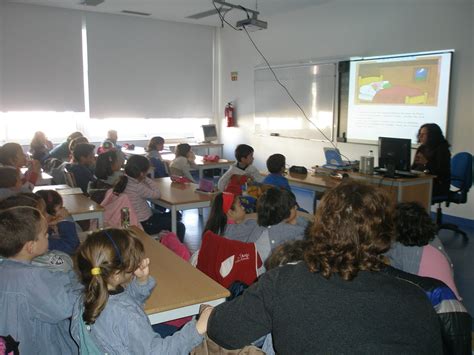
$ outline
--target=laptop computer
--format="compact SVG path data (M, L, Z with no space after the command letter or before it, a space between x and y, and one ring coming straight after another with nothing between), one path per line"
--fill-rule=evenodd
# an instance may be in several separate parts
M326 160L326 164L323 165L324 168L335 169L343 169L341 170L349 169L352 167L351 163L347 161L343 161L340 153L338 149L337 148L327 147L323 147Z
M210 193L214 192L214 183L212 179L201 178L199 182L199 187L195 190L198 192Z

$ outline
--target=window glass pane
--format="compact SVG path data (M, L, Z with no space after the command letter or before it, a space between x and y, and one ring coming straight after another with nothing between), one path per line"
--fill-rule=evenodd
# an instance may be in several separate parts
M2 140L24 144L29 144L33 136L36 131L43 131L49 139L55 143L61 142L71 133L77 130L77 122L84 118L84 113L66 112L8 112L2 114L2 120L5 128L4 130L5 134Z
M184 119L152 119L130 118L113 118L109 119L92 119L85 121L85 135L92 141L102 141L106 136L108 130L112 129L116 130L120 141L129 140L147 140L154 136L161 136L167 139L176 138L185 138L194 137L197 139L202 139L202 131L201 126L210 123L211 119L198 119L194 118Z

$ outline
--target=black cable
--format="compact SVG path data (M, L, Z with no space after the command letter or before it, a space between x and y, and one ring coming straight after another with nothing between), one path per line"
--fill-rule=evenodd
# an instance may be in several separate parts
M250 18L249 14L248 9L247 9L244 7L240 5L239 4L239 8L243 10L246 14L247 15L247 19L251 19Z
M249 39L252 44L256 50L264 60L267 66L270 70L278 84L282 87L293 102L303 115L304 118L319 131L322 136L336 149L339 151L337 147L326 135L312 120L310 120L305 112L298 102L296 101L287 88L279 79L268 61L264 55L253 40L246 28L246 26L242 26ZM238 29L233 26L226 21L223 17L213 1L213 5L222 21L223 21L227 24L233 29L237 31L241 31L243 29ZM247 9L240 5L239 8L246 12L248 20L249 16ZM348 157L341 153L342 158L343 156L347 161L351 161Z
M214 0L212 2L212 3L221 21L223 27L223 23L225 23L233 29L237 31L241 31L243 29L239 29L230 24L226 19L225 21L224 15L223 17L220 11L215 4Z
M266 58L263 54L259 49L251 37L244 25L243 27L249 39L257 51L264 60L267 66L270 70L278 84L285 90L287 94L293 102L301 112L306 120L315 127L328 142L337 150L337 147L325 134L321 129L310 120L303 109L297 101L296 101L287 88L278 78L276 74ZM343 157L349 161L351 160L348 157L341 153L342 158Z

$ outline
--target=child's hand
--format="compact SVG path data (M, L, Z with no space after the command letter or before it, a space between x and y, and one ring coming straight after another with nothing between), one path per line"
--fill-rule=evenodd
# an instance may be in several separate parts
M196 328L199 334L202 335L207 332L207 330L208 320L213 309L213 307L208 305L201 305L202 311L200 311L199 318L196 324Z
M68 211L65 207L61 207L56 213L56 217L57 216L59 220L62 220L70 216L70 213Z
M135 271L134 273L137 278L137 279L140 284L144 284L147 282L149 274L149 266L150 262L149 258L144 258L141 262L139 266Z

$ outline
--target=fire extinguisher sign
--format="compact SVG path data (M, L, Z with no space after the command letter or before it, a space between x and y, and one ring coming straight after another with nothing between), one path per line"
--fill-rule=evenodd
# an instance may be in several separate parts
M237 81L238 79L238 73L237 71L233 71L232 73L231 71L231 80L233 81Z

